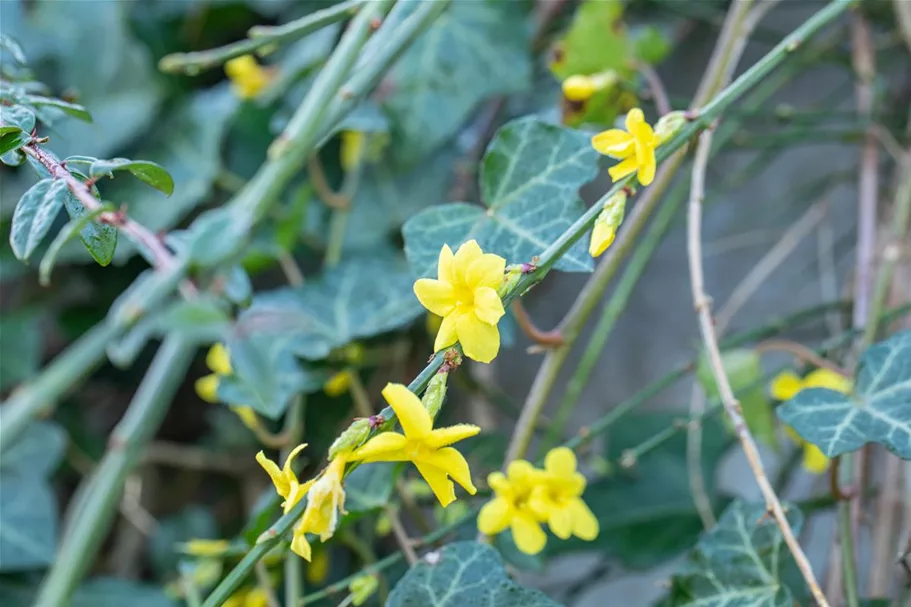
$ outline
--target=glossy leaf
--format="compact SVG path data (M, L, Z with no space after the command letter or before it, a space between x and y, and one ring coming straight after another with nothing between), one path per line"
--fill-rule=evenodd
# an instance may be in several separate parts
M521 4L513 2L467 2L452 2L446 12L409 49L385 79L391 94L385 99L385 107L392 120L394 137L400 138L394 147L397 159L404 164L411 164L425 157L454 135L478 103L490 96L524 91L530 84L531 66L529 48L530 44Z
M488 545L475 542L455 542L424 556L421 561L411 567L394 588L387 601L387 607L463 607L469 605L476 607L559 607L559 605L540 591L521 587L510 579L497 552Z
M541 253L586 210L578 194L579 188L597 175L597 154L590 145L589 136L581 132L545 123L533 118L523 118L509 123L500 129L489 146L483 160L480 179L482 199L486 207L459 202L431 207L408 220L403 229L409 262L415 275L434 276L439 252L443 244L449 244L454 250L464 241L475 238L484 250L506 257L507 263L526 263ZM581 238L554 267L566 271L590 272L594 265Z
M25 95L21 101L34 107L48 106L57 109L70 116L86 122L92 123L92 115L81 105L54 98L37 95Z
M871 347L861 356L856 373L854 394L846 394L823 388L804 389L777 409L779 417L805 439L816 445L830 458L859 449L866 443L878 442L903 459L911 460L911 331L905 331Z
M17 152L17 149L27 144L31 139L31 135L23 131L17 130L0 135L0 155L4 155L3 162L8 165L16 166L22 162L18 160L19 156L6 158L6 154L19 154L21 157L21 152Z
M795 567L775 521L767 515L765 504L737 502L732 504L720 518L717 525L700 541L673 578L669 605L676 607L788 607L795 605L794 597L782 580L789 577L787 570ZM802 515L794 506L787 506L787 519L796 533L802 524Z
M58 232L42 259L39 266L39 281L42 286L49 286L52 269L58 256L65 245L84 230L102 213L115 210L111 204L105 204L100 208L85 214L77 219L71 220Z
M22 131L29 135L35 127L35 116L33 112L24 107L16 105L9 107L2 107L2 111L0 111L0 135Z
M113 226L90 220L83 224L79 231L81 241L94 260L102 266L107 266L112 260L117 247L118 235L117 229ZM72 221L79 222L91 213L68 191L64 197L64 205Z
M89 177L111 175L115 171L123 170L128 171L142 181L169 196L174 192L174 182L170 174L162 167L154 162L142 160L131 160L123 158L117 158L109 160L96 160L89 168Z
M10 243L13 251L17 258L26 261L43 240L49 230L61 207L67 194L67 186L63 181L48 179L43 179L30 188L22 197L17 205L13 216L10 234Z
M17 472L11 473L3 472L0 476L0 571L7 572L42 568L53 562L57 538L57 508L56 499L46 481L40 476Z

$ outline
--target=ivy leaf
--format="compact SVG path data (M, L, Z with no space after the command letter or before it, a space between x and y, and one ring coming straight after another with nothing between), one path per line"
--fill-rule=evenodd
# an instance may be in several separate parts
M3 107L3 111L0 114L0 135L22 131L29 135L35 126L35 114L23 106L16 105L9 107Z
M674 607L727 607L733 605L740 607L792 607L795 603L794 597L782 581L793 564L775 520L767 516L765 504L737 502L726 510L716 525L697 545L686 562L672 579L670 604ZM790 506L786 508L788 521L796 532L802 524L802 514L794 507Z
M500 129L489 146L483 160L480 179L482 199L487 208L460 202L429 208L408 220L403 229L406 253L414 275L435 276L438 256L443 243L454 249L467 240L476 239L483 250L504 256L508 263L528 262L541 253L585 211L577 190L597 175L597 155L584 133L545 123L531 117L511 121ZM591 272L593 263L584 243L579 241L554 265L557 270Z
M13 252L19 260L26 261L45 237L58 213L67 193L67 187L64 182L52 179L42 179L25 192L17 205L13 216L10 237L10 242Z
M911 418L908 414L911 409L911 331L905 331L870 347L861 357L856 374L854 394L848 395L824 388L815 388L803 390L778 408L779 418L791 427L806 440L817 445L829 458L860 449L865 443L878 442L903 459L911 460Z
M57 525L57 509L56 500L47 482L40 476L4 472L0 477L0 571L5 572L42 568L53 562L56 547Z
M398 463L388 462L380 462L369 466L359 466L345 479L346 503L346 510L350 513L358 513L376 510L388 505L393 490L400 466Z
M57 425L51 422L38 422L29 426L23 433L3 454L3 459L0 463L0 473L4 474L17 473L24 477L28 476L41 479L47 477L54 471L61 461L67 441L66 433Z
M411 164L427 156L455 134L478 103L490 96L517 92L527 89L530 83L531 65L529 54L529 40L521 3L505 2L455 2L410 48L386 78L386 84L391 92L384 104L393 124L393 135L402 139L393 149L400 163Z
M350 258L320 277L299 288L285 288L256 295L252 305L239 319L236 330L239 335L260 334L285 337L291 340L291 347L296 355L306 359L317 360L325 358L331 350L356 340L371 337L400 327L418 316L422 309L412 291L413 281L402 260L396 255L388 253L373 254Z
M474 542L456 542L426 556L418 563L411 567L398 583L388 598L387 607L407 607L417 605L424 607L462 607L468 605L479 607L560 607L540 591L521 587L509 578L498 554L491 546Z
M89 177L109 175L113 177L113 171L126 170L142 181L169 196L174 192L174 182L169 172L155 162L140 160L132 160L124 158L116 158L109 160L96 160L89 168Z

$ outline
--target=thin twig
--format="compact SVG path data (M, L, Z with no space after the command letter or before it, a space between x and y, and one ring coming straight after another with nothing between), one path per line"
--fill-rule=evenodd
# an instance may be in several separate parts
M346 371L349 375L349 391L355 406L355 410L359 416L366 418L370 417L375 413L371 404L369 395L357 371L352 368Z
M266 595L267 607L281 607L276 591L269 576L269 574L263 561L256 562L254 569L258 587L264 591Z
M745 422L740 405L734 394L724 369L711 315L711 303L704 286L701 246L702 203L704 196L704 183L713 133L709 128L700 135L693 167L689 207L687 249L694 305L698 316L700 330L715 380L720 392L725 410L731 421L770 512L780 529L783 537L817 603L822 607L829 607L828 602L822 592L810 565L787 519L786 513L768 479L755 442Z
M536 344L545 348L562 345L564 342L562 335L558 329L547 331L542 330L535 326L533 321L521 301L522 300L515 300L512 305L512 310L517 323L522 332Z
M324 171L321 160L320 160L317 152L309 156L307 160L307 170L311 183L320 199L328 206L333 209L346 209L350 206L351 200L340 192L336 192L329 184Z
M784 339L771 339L758 343L754 350L759 353L773 351L781 351L790 353L797 358L818 368L824 368L832 371L844 377L853 377L852 373L833 362L820 356L810 348L800 343Z
M412 545L412 541L408 536L403 524L396 510L392 506L386 505L385 512L390 521L393 534L409 565L414 565L419 560Z
M280 266L289 284L293 287L300 287L306 282L302 271L291 253L283 250L279 253L277 258Z
M706 400L705 392L696 379L692 383L689 411L689 421L687 425L687 448L686 453L689 484L693 500L705 530L710 530L716 523L711 502L707 494L703 472L702 455L703 417L705 412Z

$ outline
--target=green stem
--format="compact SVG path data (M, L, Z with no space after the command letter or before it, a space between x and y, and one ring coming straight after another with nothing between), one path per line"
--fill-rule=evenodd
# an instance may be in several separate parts
M851 501L838 501L837 512L839 527L839 538L842 546L843 572L843 580L846 604L847 607L860 607L856 571L853 561L855 553L851 517ZM847 466L851 462L843 462L843 466Z
M341 197L347 204L342 208L337 208L333 210L330 226L330 231L324 263L329 268L336 266L341 259L344 244L347 222L356 194L363 168L363 159L361 158L345 175L340 192Z
M111 435L107 452L90 478L85 481L86 489L82 492L83 500L71 519L53 564L40 589L36 607L61 607L67 605L74 590L90 567L105 537L115 512L125 479L139 460L143 450L156 433L167 411L172 398L183 379L195 349L192 343L176 336L168 336L162 344L122 419Z
M367 0L348 0L325 9L319 10L291 22L278 26L255 26L248 31L248 39L204 51L185 53L175 53L164 56L159 63L159 69L168 73L181 73L189 75L196 75L202 71L218 66L233 58L252 53L265 47L296 40L334 23L344 20L358 12Z

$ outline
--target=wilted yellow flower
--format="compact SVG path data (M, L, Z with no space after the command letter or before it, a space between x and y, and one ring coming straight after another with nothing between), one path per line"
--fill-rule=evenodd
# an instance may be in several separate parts
M617 181L635 172L641 185L646 186L653 181L656 169L655 149L658 144L658 140L652 128L645 120L641 109L633 108L627 115L625 123L627 130L611 129L602 132L592 137L592 146L600 153L622 161L608 170L612 180Z
M307 492L314 481L310 480L302 485L292 467L293 461L301 450L305 448L307 444L301 444L294 448L287 457L283 467L280 469L276 463L268 459L261 450L257 453L256 459L270 477L279 495L285 499L282 505L286 514L300 501Z
M270 83L273 77L272 71L259 65L252 55L244 55L227 61L224 67L225 72L231 82L234 93L241 99L247 99L255 97Z
M354 169L360 163L365 151L366 143L366 136L364 132L352 130L346 130L341 133L340 160L341 167L347 172Z
M462 244L455 255L447 244L442 247L439 258L438 279L419 279L414 285L414 292L423 306L443 319L435 341L434 349L438 351L459 342L466 356L480 362L488 363L495 358L499 350L500 340L497 324L505 312L497 290L504 277L505 260L496 254L484 254L475 240L470 240Z
M338 455L329 464L324 472L311 484L307 494L308 502L300 524L303 532L309 532L320 536L321 541L325 541L333 535L338 523L338 513L345 514L344 508L345 494L343 485L345 466L347 461L344 455Z
M539 553L546 545L546 536L528 502L533 488L542 481L542 473L525 460L513 460L507 467L506 474L494 472L488 476L488 483L495 495L494 499L485 504L479 513L477 521L479 531L487 535L495 535L510 527L513 539L520 552L533 555Z
M791 371L785 371L777 375L770 384L770 395L777 400L784 401L789 400L797 395L802 390L810 388L826 388L843 393L848 393L852 390L853 384L851 380L829 369L821 368L809 373L806 377L802 378ZM815 474L821 474L828 468L829 460L825 454L815 445L805 440L789 426L785 426L786 434L803 449L802 466L809 472Z
M268 607L268 594L264 589L257 587L240 590L231 595L222 605L222 607Z
M607 250L614 240L617 228L621 225L624 217L627 198L627 191L621 190L610 197L596 220L592 230L589 253L593 257L597 257Z
M381 393L393 409L404 433L388 432L381 433L353 452L351 459L367 462L390 461L412 461L440 502L444 507L456 500L452 479L473 495L477 492L472 482L468 463L458 450L448 446L479 433L480 428L474 425L462 424L433 430L433 421L418 397L404 385L389 383Z
M587 541L595 539L599 532L599 523L589 508L580 497L586 486L586 478L576 470L576 458L571 449L564 447L559 447L549 451L545 458L545 480L533 487L529 501L530 508L542 522L547 522L550 529L558 538L567 539L573 535Z
M179 545L179 550L184 553L192 556L203 557L209 557L220 556L230 548L230 541L222 539L192 539Z
M349 370L345 370L333 374L323 385L323 390L329 397L337 397L347 392L351 383L351 375Z

